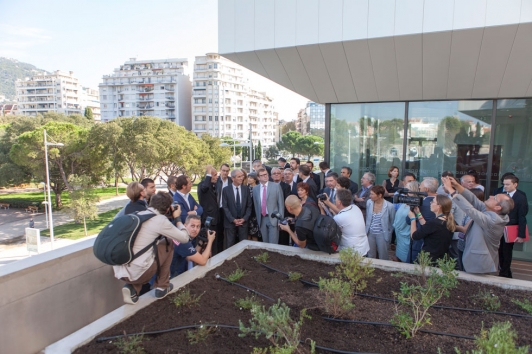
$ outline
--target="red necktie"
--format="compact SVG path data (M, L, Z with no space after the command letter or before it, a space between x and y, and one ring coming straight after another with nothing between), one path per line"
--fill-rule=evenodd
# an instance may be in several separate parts
M261 204L261 210L262 216L266 216L267 215L266 208L266 202L267 196L266 185L263 185L263 192Z

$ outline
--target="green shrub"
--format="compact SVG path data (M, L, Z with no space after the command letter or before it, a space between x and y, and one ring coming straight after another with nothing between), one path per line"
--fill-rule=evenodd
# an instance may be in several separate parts
M302 274L298 272L289 272L289 274L288 276L290 281L297 281L302 278Z
M475 297L480 303L483 309L490 311L495 311L499 309L501 305L501 303L498 296L488 291L485 291L479 290L479 292Z
M124 330L124 336L117 340L114 344L118 349L121 354L144 354L145 352L142 346L142 342L144 339L144 335L142 334L137 335L127 336Z
M188 330L187 333L187 337L189 341L190 344L197 344L201 342L203 342L212 334L217 330L217 328L213 326L203 326L203 325L198 328L194 330Z
M336 318L342 318L351 313L355 306L353 303L353 289L350 283L337 278L331 278L327 279L321 277L318 283L320 291L325 297L323 304L324 310L326 313Z
M517 299L516 300L512 300L513 303L519 306L524 310L530 314L532 315L532 302L531 302L527 299L523 299L525 300L521 301Z
M175 305L177 307L182 307L180 306L186 307L195 305L199 305L199 302L203 294L199 295L199 296L191 294L189 289L187 289L177 293L175 297L171 300Z
M243 299L239 299L235 302L235 306L245 310L250 310L255 306L259 306L260 304L258 300L253 296L251 296Z
M449 291L458 285L457 274L454 270L455 266L455 261L446 257L437 261L438 267L441 269L432 268L427 277L427 272L431 264L431 260L428 253L422 251L418 256L418 264L417 269L420 281L417 278L412 285L405 282L401 282L400 292L394 292L399 304L396 308L396 313L391 321L406 338L414 337L418 330L430 323L430 315L428 311L431 306L435 304L444 296L449 297Z
M368 260L362 255L350 248L344 248L339 252L341 263L336 268L336 276L350 283L353 290L358 293L364 290L367 286L367 279L373 277L374 269L371 265L371 260ZM334 273L329 275L334 276Z
M227 280L232 281L230 282L235 282L239 280L245 275L247 274L247 271L240 268L237 263L237 269L233 272L226 276Z
M264 252L257 256L255 256L255 260L258 262L263 263L267 263L268 261L269 256L268 252Z
M512 327L510 322L505 322L503 323L495 323L489 331L482 329L479 337L477 337L476 342L477 349L471 351L466 353L470 354L528 354L528 346L524 347L516 347L515 339L517 339L517 335L511 327ZM460 350L456 349L456 353L460 354Z

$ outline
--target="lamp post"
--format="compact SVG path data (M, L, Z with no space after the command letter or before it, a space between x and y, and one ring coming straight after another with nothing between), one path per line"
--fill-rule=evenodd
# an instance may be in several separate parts
M48 215L48 206L46 190L46 183L44 182L39 183L43 185L44 200L42 204L46 205L45 206L45 210L46 224L46 228L49 228Z
M235 145L233 140L233 159L232 157L233 163L233 169L237 168L236 167L235 154L236 156L236 150ZM225 143L220 144L221 147L228 147L232 145Z
M65 145L62 143L47 143L47 134L45 129L44 132L44 138L45 156L46 174L48 201L48 205L49 223L50 235L51 245L51 249L54 249L54 237L53 224L52 207L50 189L49 165L48 162L48 146L56 146L60 147Z

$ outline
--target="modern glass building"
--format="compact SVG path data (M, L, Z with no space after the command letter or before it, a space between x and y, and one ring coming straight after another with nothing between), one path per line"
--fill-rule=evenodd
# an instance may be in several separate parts
M427 176L440 177L443 171L451 169L458 177L470 170L477 171L487 194L500 185L500 176L506 172L514 172L520 179L519 188L532 198L532 0L470 0L466 1L438 0L219 0L219 52L224 56L318 103L325 104L326 157L334 170L348 165L354 170L354 180L368 170L376 174L378 183L387 178L388 168L393 165L416 174L419 180ZM532 261L532 242L514 246L514 258ZM532 212L527 219L532 225Z

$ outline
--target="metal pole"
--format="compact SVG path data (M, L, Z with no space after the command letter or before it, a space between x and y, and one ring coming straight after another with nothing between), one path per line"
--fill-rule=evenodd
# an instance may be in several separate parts
M54 247L54 237L53 224L52 207L50 191L50 186L49 167L48 163L47 134L45 129L44 131L44 136L45 154L46 174L48 199L49 217L49 224L50 236L51 248L53 251Z
M233 139L233 169L236 169L236 160L235 162L236 156L236 151L235 142Z
M351 155L351 145L350 138L351 130L348 130L348 165L350 165L351 161L350 163Z
M49 228L48 213L48 206L46 191L46 183L43 182L43 188L44 196L45 208L46 226L46 228Z

